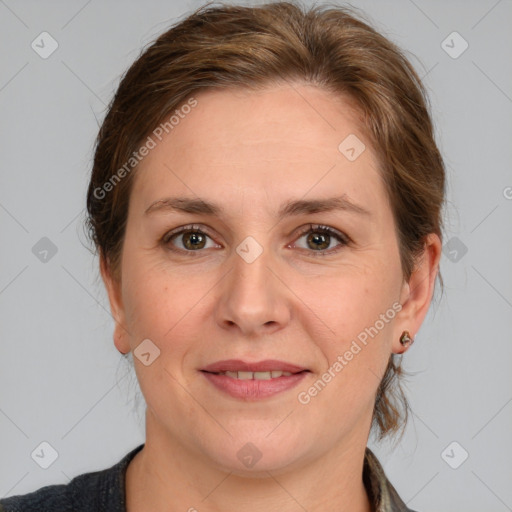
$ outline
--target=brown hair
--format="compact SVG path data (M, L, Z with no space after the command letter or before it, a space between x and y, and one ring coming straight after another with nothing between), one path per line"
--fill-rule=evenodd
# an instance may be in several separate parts
M226 5L204 6L158 37L131 66L122 79L97 136L92 174L87 194L88 234L114 279L121 280L120 263L130 195L139 149L149 134L193 95L206 88L239 87L255 88L290 81L312 84L348 99L354 104L361 119L362 126L379 159L395 221L404 279L408 280L419 255L423 252L425 235L435 233L441 238L441 211L444 200L445 174L443 162L435 142L424 86L404 55L395 45L372 28L350 9L325 4L307 8L288 2L278 2L252 7ZM381 438L406 424L408 406L398 378L402 372L399 358L392 354L377 393L372 423Z

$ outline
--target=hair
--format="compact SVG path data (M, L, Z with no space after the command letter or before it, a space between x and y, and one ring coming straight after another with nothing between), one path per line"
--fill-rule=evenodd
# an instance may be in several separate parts
M442 158L435 142L427 95L419 77L401 50L367 23L355 10L327 4L307 8L291 2L275 2L254 7L207 4L177 23L148 46L125 73L109 106L96 140L92 172L87 194L87 228L89 237L114 280L121 280L121 256L132 184L137 166L137 151L150 134L174 111L201 90L228 88L264 88L274 84L299 82L314 85L348 101L356 108L363 131L377 156L393 213L404 280L408 280L423 250L426 235L434 232L442 239L442 209L445 191L445 171ZM401 357L392 354L376 395L372 424L380 439L405 427L409 407L399 379L402 372Z

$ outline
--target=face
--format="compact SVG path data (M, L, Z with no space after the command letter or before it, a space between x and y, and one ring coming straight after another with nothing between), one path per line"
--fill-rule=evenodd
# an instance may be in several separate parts
M357 442L366 444L376 392L391 353L400 351L398 340L403 328L415 333L426 310L407 306L411 288L403 279L393 216L375 156L347 102L311 85L277 86L260 91L208 91L196 95L197 105L148 153L137 169L132 191L122 258L121 284L116 284L103 272L116 320L116 346L123 351L133 350L136 374L148 407L147 432L169 446L177 443L212 465L240 473L291 468L342 451ZM214 375L203 370L209 366L212 372L255 369L263 373ZM256 363L268 360L280 361L261 366L222 363L212 369L210 365L228 360ZM264 371L290 369L284 364L295 365L291 375L268 374ZM243 456L248 454L261 458L253 469ZM201 200L203 208L188 209L186 200ZM136 356L144 339L144 346L142 361Z

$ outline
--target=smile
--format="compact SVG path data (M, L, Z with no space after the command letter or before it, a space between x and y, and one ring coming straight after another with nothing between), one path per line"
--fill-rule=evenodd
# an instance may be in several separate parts
M245 380L269 380L274 378L278 378L282 376L288 377L293 373L280 370L273 370L271 371L256 372L244 371L233 371L217 372L214 374L221 375L225 375L229 377L234 379Z
M228 395L234 398L245 401L255 401L275 396L296 387L310 372L306 370L294 373L277 370L255 372L245 371L226 371L215 373L202 370L201 374L205 376L207 380L215 390L219 391L224 395Z

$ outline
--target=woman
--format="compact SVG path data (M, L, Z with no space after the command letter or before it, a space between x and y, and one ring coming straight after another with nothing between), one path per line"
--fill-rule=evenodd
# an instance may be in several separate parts
M140 56L124 76L99 132L87 201L91 236L98 250L100 267L115 321L114 344L123 355L133 352L135 369L146 403L146 440L110 469L78 476L67 485L49 486L30 494L4 499L0 510L230 511L235 510L331 510L356 512L408 510L367 445L371 427L380 438L397 433L404 425L408 408L399 384L401 355L410 348L431 304L441 251L441 210L444 199L444 166L435 142L422 84L400 50L344 8L318 7L306 10L287 2L254 7L204 7L166 32Z

